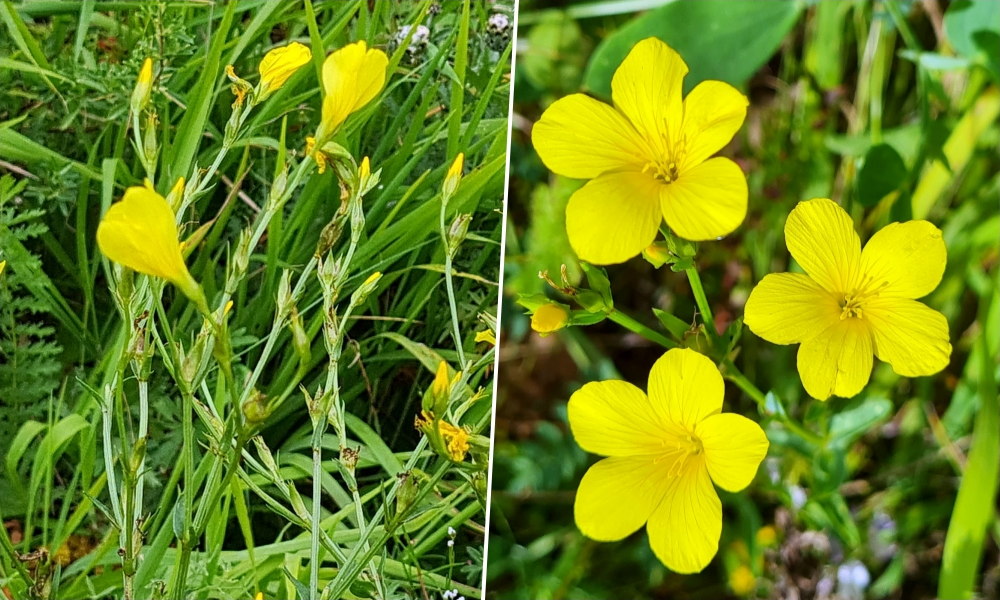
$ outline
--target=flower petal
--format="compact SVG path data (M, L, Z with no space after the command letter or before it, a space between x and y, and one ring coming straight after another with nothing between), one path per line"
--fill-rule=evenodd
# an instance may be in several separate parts
M797 366L805 390L813 397L820 400L826 400L832 395L849 398L860 392L869 380L873 363L873 343L869 325L858 319L850 318L839 322L818 335L806 340L801 344L797 356Z
M740 128L745 118L748 104L747 98L734 87L724 82L710 80L699 83L686 97L683 102L683 122L681 138L684 142L685 154L680 168L681 172L702 162L723 148L733 137Z
M756 475L759 465L766 455L769 445L766 435L759 425L746 417L733 413L723 413L709 416L697 425L695 432L703 444L707 468L715 484L729 492L737 492L747 487Z
M797 273L777 273L766 275L753 289L744 308L745 324L758 336L776 344L786 344L799 343L821 333L829 327L839 322L842 311L835 297L816 283L808 275Z
M853 291L860 268L860 241L850 217L841 207L829 199L819 198L801 202L793 209L786 221L785 230L786 244L791 254L811 278L829 291L838 294L846 294Z
M722 377L716 365L706 356L690 349L670 349L656 361L650 371L648 386L649 399L651 404L663 422L670 424L680 424L691 430L704 418L721 410L724 392L724 385Z
M261 78L261 87L273 91L279 89L298 69L310 61L312 57L310 48L298 42L293 42L285 46L273 49L266 54L258 68Z
M591 181L572 195L566 208L566 224L569 241L575 252L581 259L594 264L611 264L623 262L637 255L655 240L662 217L657 200L660 184L651 177L635 172L619 172L606 174Z
M623 381L610 380L588 383L574 393L568 402L568 419L574 438L585 451L608 456L630 456L662 453L662 425L659 417L644 393L634 385Z
M653 551L663 564L677 573L694 573L703 570L717 553L722 524L721 502L713 486L708 470L702 465L698 465L675 478L662 501L649 518L647 529Z
M880 298L869 300L865 305L863 316L871 321L876 353L880 359L890 364L897 374L908 377L929 375L939 372L948 365L952 348L949 339L949 327L947 319L940 313L915 300L896 298Z
M548 107L532 128L532 142L541 159L551 171L567 177L585 179L592 179L606 172L629 168L640 171L650 152L647 145L626 117L608 105L582 94L573 94L558 100Z
M663 498L673 480L665 475L663 465L656 463L654 457L613 457L604 459L591 466L581 480L574 503L574 515L578 528L589 538L601 541L614 541L622 539L639 529L648 519Z
M364 40L348 45L330 54L324 61L322 72L323 84L325 95L322 108L322 123L328 133L333 131L352 113L362 108L380 93L385 84L388 56L380 49L368 48Z
M183 288L192 281L181 254L174 214L164 198L154 191L145 187L135 186L127 189L121 201L112 205L104 216L97 230L97 242L102 252L111 260L138 272L168 280Z
M864 276L873 279L871 285L884 285L880 292L881 296L894 296L915 299L926 295L933 291L941 280L945 269L947 252L941 231L931 223L921 220L900 223L891 223L874 234L866 244L861 255L861 260Z
M682 238L695 241L709 240L721 237L735 230L744 220L747 211L748 189L745 175L736 163L726 158L718 157L706 161L683 172L677 180L661 188L660 197L663 215L671 229Z
M658 156L667 156L668 140L675 140L679 134L683 117L682 102L682 84L684 76L688 73L688 67L678 53L657 38L651 37L639 42L635 45L615 72L612 79L612 98L614 103L629 119L634 126L653 147Z

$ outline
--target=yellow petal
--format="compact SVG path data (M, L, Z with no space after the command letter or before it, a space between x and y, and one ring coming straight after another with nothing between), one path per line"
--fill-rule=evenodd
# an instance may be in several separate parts
M945 269L947 252L941 231L928 221L918 220L901 223L891 223L874 234L863 248L861 259L863 276L872 280L869 286L882 286L880 296L893 296L915 299L929 294L939 284Z
M656 462L653 457L614 457L604 459L590 467L580 482L574 504L575 520L580 531L589 538L601 541L614 541L622 539L639 529L646 522L669 488L671 479L664 475L663 465Z
M610 106L582 94L574 94L558 100L548 107L532 128L532 142L542 161L551 171L567 177L585 179L592 179L608 171L626 169L641 170L650 152L646 143L625 117Z
M684 425L688 430L692 430L697 423L708 416L719 412L722 407L724 388L723 379L716 365L706 356L690 349L670 349L658 359L650 371L648 386L650 401L660 418L667 423Z
M940 313L917 301L908 299L876 298L865 303L863 316L871 322L876 355L882 360L890 364L897 374L908 377L929 375L939 372L948 365L952 348L949 339L949 328L947 319Z
M702 571L717 553L722 524L721 502L713 486L707 469L701 464L674 478L666 494L649 519L647 529L653 551L662 563L675 572L684 574Z
M744 308L745 324L758 336L772 343L779 344L799 343L821 333L829 327L839 322L842 311L835 296L824 289L806 275L798 273L767 274L753 289Z
M1 262L0 260L0 274L2 274L6 266L7 262L6 260L2 260Z
M769 443L764 432L758 424L741 415L730 413L723 413L707 417L696 426L695 433L703 444L707 468L714 483L723 489L732 492L738 492L750 484L767 452Z
M818 400L826 400L832 395L849 398L859 393L869 380L873 363L873 343L868 324L856 318L848 318L827 329L818 335L802 342L797 355L797 366L805 391Z
M660 207L657 201L660 184L651 177L635 172L617 172L607 174L591 181L572 195L566 208L566 224L569 241L575 252L581 259L594 264L611 264L623 262L637 255L654 241L662 218Z
M747 98L732 86L720 81L705 81L698 84L683 101L683 115L682 137L685 151L680 168L682 177L684 170L702 162L723 148L733 137L740 128L745 118L748 104Z
M665 156L672 140L676 140L680 132L682 117L682 82L689 69L679 54L659 39L650 37L638 42L631 50L614 74L612 80L612 98L616 107L624 113L635 127L652 146L658 156Z
M553 303L548 303L537 308L531 318L531 326L533 330L543 335L543 336L557 331L563 329L567 324L570 316L568 311L563 306Z
M293 42L285 46L273 49L266 54L259 66L259 71L261 78L261 87L266 90L273 91L278 89L301 67L309 62L312 57L310 49L301 43Z
M568 418L572 433L578 444L586 451L607 456L628 456L662 454L663 427L659 417L644 393L638 387L623 381L611 380L588 383L574 393L568 402Z
M97 230L97 241L102 252L111 260L139 272L165 279L177 285L188 295L197 286L187 269L181 254L174 214L163 197L146 187L129 187L121 201L111 206L103 218Z
M383 51L376 49L369 49L363 40L349 45L334 52L326 58L323 65L322 74L325 95L322 112L323 127L327 133L332 133L352 113L362 108L380 93L385 84L388 57Z
M719 238L735 230L744 220L747 210L748 191L745 175L736 163L726 158L716 157L683 172L677 180L660 188L661 211L671 229L679 236L688 240L699 241Z
M819 198L798 203L786 220L785 231L786 244L792 256L811 278L827 290L841 295L852 292L856 285L860 269L860 241L850 217L840 206L828 199Z

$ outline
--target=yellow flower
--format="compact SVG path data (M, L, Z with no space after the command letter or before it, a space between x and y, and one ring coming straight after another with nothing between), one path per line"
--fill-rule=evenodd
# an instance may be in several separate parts
M868 382L873 364L873 354L891 365L896 373L903 376L931 375L948 365L951 349L946 317L915 300L929 294L940 282L946 265L946 249L940 230L927 221L919 220L890 224L873 235L863 250L849 214L829 199L814 199L797 204L785 223L786 244L793 258L806 272L769 274L753 289L745 308L745 324L757 335L775 344L801 343L796 363L805 390L813 397L824 401L832 395L851 397L860 392Z
M97 242L102 252L111 260L139 272L167 280L178 286L182 292L195 302L203 301L204 297L200 287L190 274L182 256L174 214L166 200L151 188L135 186L127 189L122 200L111 206L103 218L97 230Z
M277 90L301 67L309 62L312 57L310 49L306 46L297 42L293 42L285 46L273 49L266 54L259 66L261 96L265 96L270 93Z
M153 73L153 64L151 58L146 57L136 82L131 99L131 104L133 111L137 112L144 108L149 102L152 87Z
M741 596L746 596L756 590L756 578L750 569L745 565L740 565L733 570L729 576L729 583L730 587L735 594Z
M777 540L777 531L774 526L768 525L762 527L756 532L755 537L756 544L759 546L768 547L773 546Z
M496 339L494 334L489 330L484 330L476 333L475 340L476 343L483 342L489 343L491 345L496 346Z
M612 80L613 107L582 94L572 94L553 103L533 127L532 139L539 156L550 170L567 177L592 180L571 196L565 215L570 244L581 259L596 264L619 263L637 255L655 240L662 219L678 236L691 240L711 240L732 232L745 218L748 194L746 179L738 164L724 157L709 158L727 144L743 124L748 100L732 86L718 81L703 81L682 100L682 79L689 70L679 55L657 38L648 38L636 44L616 71Z
M462 178L464 162L464 153L460 152L456 157L453 162L447 173L443 183L443 195L446 199L451 197L457 189Z
M364 40L348 45L334 52L325 59L322 71L323 86L325 95L322 108L321 134L316 136L322 140L332 134L346 119L349 115L362 108L378 95L385 85L388 58L382 50L368 48Z
M627 537L645 524L654 554L669 568L678 573L700 572L717 553L722 523L721 503L713 484L733 493L748 487L769 447L765 434L756 423L740 415L721 412L724 389L722 376L710 359L690 349L673 349L665 353L650 370L647 395L634 385L621 381L590 382L573 394L568 403L569 424L577 442L586 451L610 457L593 464L581 480L574 505L575 521L584 535L598 541L615 541Z
M469 434L465 429L453 425L441 419L438 426L443 440L447 445L447 450L451 459L456 462L462 462L464 459L469 449Z
M531 327L543 337L562 329L568 324L569 318L569 312L562 306L555 303L548 303L537 308L531 318Z

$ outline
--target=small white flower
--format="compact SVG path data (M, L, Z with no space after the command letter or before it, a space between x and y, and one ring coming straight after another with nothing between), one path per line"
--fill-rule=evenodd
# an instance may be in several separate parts
M502 31L507 29L510 25L509 19L506 15L499 13L495 13L489 17L488 22L489 27Z
M453 538L455 537L457 533L455 529L454 528L449 526L448 529L448 535Z
M454 547L454 540L448 540L447 542L447 546L450 548Z

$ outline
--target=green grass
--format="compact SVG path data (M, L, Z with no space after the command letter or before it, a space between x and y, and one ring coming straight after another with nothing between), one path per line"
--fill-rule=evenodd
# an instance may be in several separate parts
M928 15L919 2L802 2L774 3L676 2L636 15L636 3L579 2L557 11L527 0L520 4L519 52L517 59L503 311L504 351L501 356L487 588L493 598L664 598L785 597L793 586L803 598L815 596L817 585L838 588L838 567L860 560L871 575L865 598L964 598L997 596L999 526L995 502L998 467L997 383L1000 349L998 173L998 84L996 3L952 2L941 15ZM564 264L569 285L595 288L566 242L564 216L566 200L581 183L549 174L530 145L530 125L554 99L582 89L606 100L607 78L636 37L656 34L675 46L691 67L685 89L706 78L723 78L740 87L752 101L745 126L722 154L738 160L749 178L749 214L740 228L722 241L699 244L692 260L657 269L640 258L606 269L617 314L597 325L573 327L545 339L534 335L516 298L541 294L574 305L537 276L547 270L555 281ZM724 410L744 414L764 426L772 446L754 484L741 494L723 494L724 527L718 556L701 575L670 574L653 556L643 531L616 544L584 539L572 521L573 492L594 458L578 448L567 428L565 402L585 382L619 377L641 385L665 345L693 345L722 363L726 357L704 335L708 313L732 343L731 357L750 383L729 379ZM900 378L883 362L860 396L821 403L807 398L796 371L795 348L771 345L740 325L749 290L765 275L790 267L781 228L795 203L813 197L832 197L849 211L863 239L893 220L928 219L942 229L948 249L948 266L940 286L924 301L947 317L954 349L950 365L935 377ZM757 577L753 592L735 594L729 576L743 565ZM763 526L774 526L778 537L772 545L756 535ZM752 385L767 393L760 405L746 390Z
M0 505L0 586L16 598L251 598L394 598L435 596L450 588L478 598L481 573L493 348L473 340L476 332L495 326L511 51L509 39L486 31L491 9L512 16L511 4L448 3L435 15L429 2L240 1L234 2L34 2L0 6L0 259L9 263L0 278ZM181 239L198 233L187 260L219 323L227 300L234 302L222 328L211 326L174 287L123 271L102 257L93 235L103 211L146 176L164 196L181 175L187 180ZM319 175L303 150L320 117L319 68L326 53L361 38L391 55L385 92L345 123L334 139L353 157ZM225 135L234 100L223 70L229 64L253 83L264 52L293 40L310 45L315 59L265 102L253 108L235 136ZM460 464L441 456L413 424L441 360L461 375L446 404L446 416L474 434L471 456ZM445 230L461 215L471 215L469 230L450 259L440 232L442 179L457 151L466 154L465 179L443 210ZM152 104L133 129L128 103L140 64L153 56L156 76ZM428 25L431 38L412 52L393 40L401 25ZM369 156L380 183L365 195L351 182L362 156ZM154 163L144 164L133 141L154 133L160 150ZM321 233L332 221L344 233L314 259ZM371 293L355 293L375 271L383 274Z

